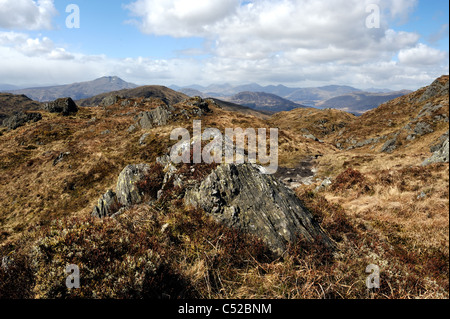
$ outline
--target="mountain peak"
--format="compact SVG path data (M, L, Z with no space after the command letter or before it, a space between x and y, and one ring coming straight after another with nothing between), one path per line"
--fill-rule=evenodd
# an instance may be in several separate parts
M136 88L137 85L127 82L116 76L104 76L91 81L56 86L46 87L31 88L14 91L11 93L18 94L24 94L34 100L42 102L55 100L64 97L70 97L75 100L88 98L105 92Z

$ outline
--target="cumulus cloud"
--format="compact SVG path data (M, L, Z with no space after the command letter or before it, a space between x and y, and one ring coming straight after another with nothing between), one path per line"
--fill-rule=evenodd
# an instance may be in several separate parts
M224 1L204 0L186 2L181 0L137 0L126 7L137 18L136 22L144 33L180 37L203 37L214 43L210 52L216 57L257 60L283 55L294 63L301 61L305 63L357 63L372 62L378 59L390 59L398 54L399 50L416 46L420 35L410 32L397 32L389 28L389 20L402 17L416 5L417 0L347 0L325 1L293 0L262 0L248 1L228 0ZM368 14L366 10L367 6L373 3L377 4L382 8L381 25L380 29L369 29L365 24ZM189 3L186 7L180 3Z
M0 78L8 78L11 84L22 84L19 79L38 79L45 75L45 83L69 83L113 74L138 84L187 85L195 83L204 84L229 82L237 84L256 82L264 85L280 83L291 86L313 86L334 83L363 87L388 87L392 89L415 88L429 84L437 77L448 72L447 53L420 43L420 34L391 29L393 19L407 19L407 15L417 4L417 0L338 0L330 1L294 0L255 0L251 1L231 0L199 0L195 1L173 0L133 0L126 8L132 15L136 24L143 33L176 37L203 37L206 43L201 49L195 48L184 50L179 55L183 58L153 59L144 57L115 59L102 55L92 55L70 52L47 37L30 37L26 33L12 32L0 32L0 59L4 65L0 68ZM378 4L382 12L380 28L370 29L365 26L367 15L366 6L373 3Z
M53 0L0 0L0 28L15 29L32 30L47 29L52 29L52 19L56 14L57 12L54 6Z
M35 38L30 38L27 34L14 32L0 32L0 45L14 49L17 52L29 57L41 57L51 59L49 60L55 59L64 60L73 59L74 56L61 47L56 47L52 40L47 37Z
M201 66L194 60L179 59L165 60L156 60L142 57L117 59L111 58L105 55L89 55L71 52L62 47L57 46L49 37L31 37L25 33L11 32L0 32L0 77L4 82L6 78L8 83L25 86L63 84L83 81L109 75L117 75L129 81L145 84L168 84L176 78L182 81L201 80L195 76Z
M210 32L210 29L216 22L221 20L233 13L241 0L223 0L219 1L211 0L193 0L189 1L179 0L174 0L170 1L164 0L138 0L124 7L126 7L135 16L141 19L140 24L140 28L144 33L162 35L168 35L176 37L202 36Z
M410 13L417 5L417 0L344 0L326 1L292 0L219 1L207 0L192 4L188 9L179 6L180 0L137 0L127 7L136 18L135 22L144 33L177 37L203 37L213 44L210 49L211 58L204 63L202 70L208 80L221 82L237 80L249 82L282 83L303 83L316 84L330 82L361 86L389 86L400 89L402 85L424 85L435 77L448 72L448 64L443 60L447 53L419 44L420 34L414 32L396 31L389 27L394 22L406 22ZM370 3L380 7L380 28L367 28L366 23L369 14L366 9Z
M425 44L419 43L416 47L401 50L398 55L399 62L406 65L420 66L421 65L434 65L438 64L443 63L448 60L448 53L429 47Z

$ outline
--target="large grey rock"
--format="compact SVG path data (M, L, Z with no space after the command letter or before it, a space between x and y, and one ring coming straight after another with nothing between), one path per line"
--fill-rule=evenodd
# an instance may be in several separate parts
M106 107L113 105L117 103L121 97L117 95L108 95L101 101L100 105Z
M435 163L441 163L445 162L448 163L449 161L449 138L448 133L447 131L446 136L446 137L442 142L437 145L433 146L432 149L434 152L432 156L424 161L422 164L424 166Z
M425 122L421 122L417 123L414 129L414 131L415 135L419 137L430 133L434 132L434 131L431 126L431 125Z
M173 110L171 106L162 105L153 110L140 113L137 118L138 122L142 129L146 130L154 127L166 125L171 118Z
M145 177L150 171L150 166L146 164L140 164L136 165L129 165L123 169L118 178L116 189L116 195L119 203L124 206L129 206L133 205L138 204L142 201L142 195L137 185L138 182L142 181Z
M446 140L450 139L449 138L449 130L447 130L447 132L442 135L435 144L434 144L430 147L430 151L433 153L441 149Z
M388 153L392 153L397 147L397 137L395 137L385 142L386 143L382 146L381 151L381 152Z
M102 218L107 216L111 216L117 213L119 209L129 207L142 202L142 194L137 184L150 172L150 166L146 164L139 164L137 165L130 165L124 168L118 178L115 192L109 189L98 201L98 205L94 207L92 214L93 216Z
M419 102L427 100L431 98L436 97L447 95L449 94L449 83L448 81L444 83L440 82L437 78L431 85L427 87L427 88L421 97L420 96Z
M270 175L262 174L258 166L251 164L223 164L216 169L200 184L187 191L185 197L185 204L201 208L211 215L219 222L255 235L264 240L275 253L282 254L288 243L296 239L298 235L302 235L309 242L321 241L325 246L332 248L334 244L317 222L313 218L312 214L304 207L298 197L289 189Z
M69 97L70 98L61 98L56 100L52 102L46 103L44 106L44 110L45 110L51 113L59 113L66 116L72 113L77 113L78 111L78 107L74 101Z
M119 209L120 205L118 202L116 194L111 190L108 190L98 201L97 207L96 205L93 210L92 215L96 217L103 218L115 214L118 209Z
M21 112L19 113L14 115L10 117L3 120L3 126L7 127L10 130L14 130L30 122L37 122L41 120L43 116L39 113L27 113Z

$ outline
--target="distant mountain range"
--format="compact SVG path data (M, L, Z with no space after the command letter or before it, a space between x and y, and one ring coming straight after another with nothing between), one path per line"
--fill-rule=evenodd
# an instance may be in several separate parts
M18 90L23 88L18 86L6 84L0 84L0 92L7 92L13 90Z
M65 85L31 88L16 90L8 90L9 93L18 94L23 94L34 100L42 102L55 100L56 98L70 97L75 100L87 98L103 93L118 90L136 88L136 84L126 82L115 76L110 77L102 77L92 81L83 82Z
M394 92L387 89L378 89L372 88L365 91L349 86L332 85L319 87L299 88L293 88L282 85L274 85L264 86L254 83L236 86L226 83L206 86L192 85L184 87L173 85L169 87L187 96L197 96L215 98L235 104L245 106L255 110L273 113L305 107L328 108L335 108L359 115L388 101L411 92L406 90ZM116 76L108 76L89 81L64 85L19 89L15 86L6 84L0 84L0 91L12 93L16 95L25 95L33 100L41 102L51 101L58 98L69 97L75 100L84 100L104 94L125 90L134 89L139 86L125 81Z
M220 85L212 85L205 87L198 85L192 85L188 87L181 87L172 85L171 88L189 96L214 97L262 111L276 112L287 111L300 107L335 108L359 115L366 111L377 107L381 104L411 92L407 90L397 91L392 91L388 89L380 89L370 88L365 91L349 86L332 85L320 87L298 88L292 88L281 85L262 86L257 84L253 84L234 86L227 84Z
M362 90L348 86L331 85L329 86L306 88L292 88L281 85L273 86L275 85L263 86L255 83L245 85L233 86L229 84L213 85L205 87L198 85L193 85L185 87L181 87L174 85L169 87L175 90L191 96L196 95L206 97L215 97L217 98L230 97L242 92L257 92L273 94L296 103L309 106L315 106L317 102L323 101L330 98L353 92L361 92Z
M379 106L384 103L402 96L411 93L412 91L407 90L398 91L387 93L377 93L359 92L355 92L332 98L322 102L318 102L317 106L321 108L333 108L345 111L359 115L367 111L375 108Z

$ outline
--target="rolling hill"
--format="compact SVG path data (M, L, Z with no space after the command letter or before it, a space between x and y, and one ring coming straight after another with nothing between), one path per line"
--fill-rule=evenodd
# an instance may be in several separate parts
M0 93L0 125L3 119L21 111L27 111L36 110L40 108L41 104L37 102L32 100L24 95L18 95L7 93Z
M256 110L274 112L288 111L297 108L301 108L306 106L295 103L273 94L261 92L241 92L231 97L223 99L233 103L246 106Z
M411 93L411 91L405 90L400 91L385 93L378 93L356 92L351 93L332 98L322 102L318 102L315 106L322 108L333 108L360 115L367 111L375 108L384 103L388 101L393 100L401 96Z
M100 105L105 98L113 96L118 96L122 98L151 98L160 99L166 103L171 104L175 104L183 100L188 98L188 96L179 92L174 91L166 87L162 86L158 86L142 86L134 88L128 89L124 89L112 91L108 91L88 98L78 100L77 103L81 106L95 106Z

